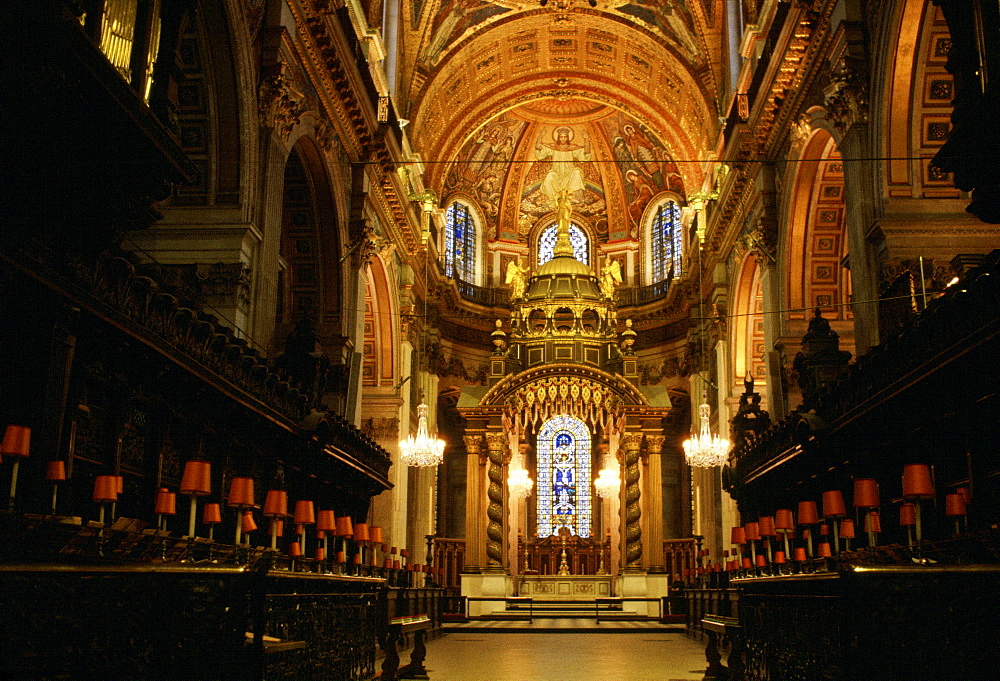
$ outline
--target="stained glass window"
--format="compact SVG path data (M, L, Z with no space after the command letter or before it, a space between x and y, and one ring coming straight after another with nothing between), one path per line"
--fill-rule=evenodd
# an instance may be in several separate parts
M445 272L446 276L475 284L476 229L474 219L468 206L455 200L446 212L445 241Z
M567 527L572 534L582 537L590 537L592 516L591 501L591 434L585 423L578 419L567 415L558 415L544 423L537 439L537 512L538 536L543 538L557 534L561 527Z
M538 265L542 265L553 257L557 231L556 225L554 224L543 230L539 238L538 255ZM569 229L570 241L574 251L575 258L585 264L589 264L588 240L586 235L580 227L571 223Z
M670 200L661 204L653 215L651 229L651 250L652 284L669 278L672 270L674 279L681 275L683 231L680 219L680 209L674 201Z

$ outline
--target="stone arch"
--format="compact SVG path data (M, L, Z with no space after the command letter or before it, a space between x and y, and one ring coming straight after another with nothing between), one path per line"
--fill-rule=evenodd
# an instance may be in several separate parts
M848 247L845 226L845 212L843 167L836 141L825 128L812 129L805 142L792 180L787 209L787 231L780 246L779 260L786 271L784 305L787 310L786 320L805 320L810 316L809 311L818 306L824 309L824 315L831 319L849 319L851 314L847 305L851 282L843 266Z
M396 288L391 282L390 270L381 257L374 257L367 268L364 319L364 335L362 355L362 385L367 388L382 387L392 387L396 383L399 330L399 306L397 296L394 292Z
M743 379L748 373L752 375L758 386L766 385L766 370L764 356L766 351L764 331L762 278L762 271L755 257L747 254L740 265L735 295L731 328L732 365L733 369L728 388L741 385Z
M338 255L341 249L338 213L330 189L330 184L321 153L312 138L300 137L289 152L285 163L279 253L278 292L275 338L283 338L297 319L307 313L316 324L320 337L340 334L344 284Z

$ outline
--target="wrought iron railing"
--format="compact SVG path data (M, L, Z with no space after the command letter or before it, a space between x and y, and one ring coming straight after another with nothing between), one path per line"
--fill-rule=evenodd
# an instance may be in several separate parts
M672 279L666 279L650 285L640 287L622 288L616 291L615 296L615 300L618 307L626 307L637 306L657 301L666 297L670 289Z
M454 279L455 283L461 297L466 300L488 307L508 307L511 302L509 289L480 287L474 284L457 279Z

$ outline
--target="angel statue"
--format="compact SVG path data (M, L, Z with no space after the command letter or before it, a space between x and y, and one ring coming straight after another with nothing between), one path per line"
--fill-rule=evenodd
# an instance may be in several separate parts
M600 282L601 291L606 298L613 298L616 284L622 283L621 266L619 262L612 258L607 258L602 267Z
M511 285L512 289L511 295L512 299L516 299L523 298L525 292L527 275L529 269L526 265L522 265L520 260L512 260L507 264L505 279L505 284Z

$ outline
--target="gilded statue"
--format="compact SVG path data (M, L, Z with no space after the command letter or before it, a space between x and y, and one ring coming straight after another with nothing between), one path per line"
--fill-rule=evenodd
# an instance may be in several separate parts
M529 270L527 266L522 264L520 260L512 260L507 264L505 279L505 284L510 285L512 289L511 295L512 299L518 299L523 298L525 292L527 281L527 274Z

